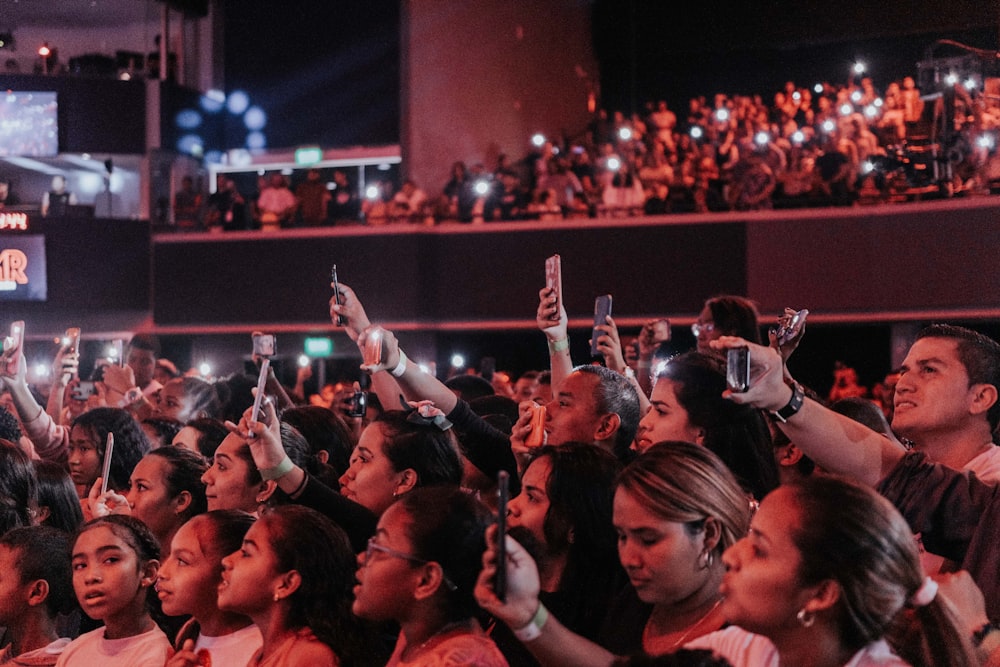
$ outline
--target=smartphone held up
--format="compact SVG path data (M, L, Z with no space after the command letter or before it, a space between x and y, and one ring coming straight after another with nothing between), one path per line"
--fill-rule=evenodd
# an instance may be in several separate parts
M597 297L595 301L594 317L591 338L591 356L596 357L603 355L598 346L598 339L604 333L596 328L607 324L607 319L612 313L612 295L606 294Z

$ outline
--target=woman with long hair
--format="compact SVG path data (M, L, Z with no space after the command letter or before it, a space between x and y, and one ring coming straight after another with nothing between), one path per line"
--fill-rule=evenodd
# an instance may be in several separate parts
M499 602L492 584L497 568L495 540L489 535L485 565L475 592L482 607L506 623L543 665L609 666L616 659L613 652L665 654L701 635L720 629L724 625L719 588L725 571L721 554L745 535L750 517L750 501L726 466L709 449L688 443L672 442L654 446L626 467L618 477L613 504L613 522L618 538L618 557L630 581L632 598L625 597L610 613L600 646L568 630L539 600L540 582L534 561L514 539L507 539L507 602Z
M717 358L696 352L689 352L670 359L659 368L650 398L651 408L640 422L636 443L640 453L655 443L672 440L691 442L708 448L721 458L748 492L760 500L779 483L770 432L761 412L749 406L737 404L722 397L726 387L724 367Z

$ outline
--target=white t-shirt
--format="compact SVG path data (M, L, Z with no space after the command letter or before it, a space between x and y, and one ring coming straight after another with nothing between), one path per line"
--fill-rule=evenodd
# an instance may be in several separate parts
M229 634L216 637L199 634L194 647L195 653L204 648L210 653L212 665L227 665L242 666L247 665L256 652L262 645L262 635L257 625L251 625Z
M734 625L722 630L698 637L684 646L684 648L713 650L717 655L726 658L733 667L779 667L779 656L776 647L764 636L752 634ZM843 667L910 667L907 663L893 653L887 643L883 639L870 644L856 653Z
M67 645L55 666L61 667L164 667L170 645L165 633L157 627L147 632L127 638L109 640L104 637L105 628L102 627L82 635Z

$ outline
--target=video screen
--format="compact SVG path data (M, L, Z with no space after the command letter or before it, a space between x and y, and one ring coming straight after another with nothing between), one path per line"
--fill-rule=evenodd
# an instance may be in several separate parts
M54 157L58 154L57 92L23 91L7 91L0 94L0 157Z

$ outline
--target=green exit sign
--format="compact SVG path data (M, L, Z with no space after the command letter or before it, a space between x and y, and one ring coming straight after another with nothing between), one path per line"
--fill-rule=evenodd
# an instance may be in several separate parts
M307 337L304 341L304 352L307 356L315 358L328 357L332 356L334 347L332 339L325 337Z
M307 165L314 164L322 160L323 156L322 148L318 147L304 147L295 150L294 157L295 163L298 165Z

